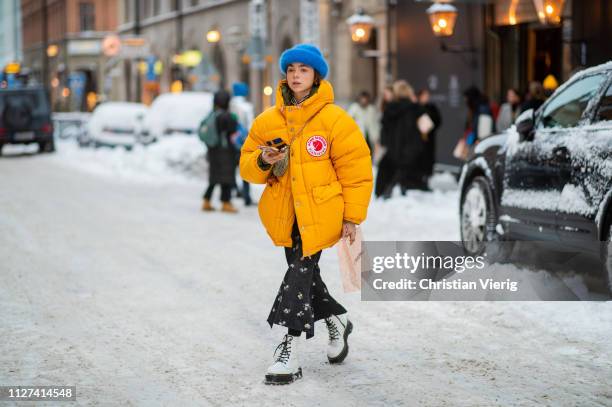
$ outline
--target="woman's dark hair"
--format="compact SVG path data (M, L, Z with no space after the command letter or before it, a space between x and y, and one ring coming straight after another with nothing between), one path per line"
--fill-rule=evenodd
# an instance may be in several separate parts
M463 92L463 94L466 100L467 105L471 111L475 111L479 105L483 102L483 96L480 90L475 86L471 86Z
M218 90L214 95L213 102L215 107L220 109L227 110L229 109L229 104L231 96L230 95L226 90Z
M417 93L417 97L420 98L423 94L427 93L431 93L428 88L424 88L420 89Z

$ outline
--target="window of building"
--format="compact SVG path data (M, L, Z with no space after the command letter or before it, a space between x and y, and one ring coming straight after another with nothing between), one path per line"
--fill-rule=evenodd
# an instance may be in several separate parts
M191 2L190 2L192 7L194 7L198 5L199 4L199 0L191 0Z
M132 0L124 0L124 22L128 22L131 21L132 9L132 4L133 6Z
M79 5L79 11L80 31L95 31L95 15L94 4L89 2L81 2Z
M151 16L152 8L152 0L140 0L141 9L142 9L144 18L147 18Z
M153 15L159 15L160 13L160 0L153 0Z

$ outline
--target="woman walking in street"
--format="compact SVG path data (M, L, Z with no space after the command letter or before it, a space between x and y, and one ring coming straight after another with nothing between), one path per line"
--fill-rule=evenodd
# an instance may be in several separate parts
M262 184L267 183L259 203L260 218L275 245L284 247L288 268L272 306L267 320L271 327L275 324L285 327L288 331L274 353L273 362L265 376L267 384L282 384L289 383L302 376L298 353L301 332L305 332L307 339L313 337L315 321L324 319L329 335L327 357L330 363L341 363L348 354L348 337L352 329L352 323L347 317L345 308L332 298L321 278L318 262L323 249L334 246L341 237L348 237L352 244L355 238L356 226L365 220L372 190L372 168L369 148L357 125L345 111L333 104L334 96L331 84L323 79L328 71L328 66L319 49L312 45L300 44L284 52L279 60L280 70L287 78L280 81L276 93L276 104L259 115L255 120L241 152L240 174L247 182Z
M231 194L232 188L235 183L235 173L238 156L237 151L234 147L231 140L233 135L238 130L238 124L236 120L229 111L230 94L226 91L222 90L216 93L213 98L216 131L222 140L218 145L208 148L207 155L209 163L209 185L203 196L202 211L212 211L216 209L211 205L211 200L215 185L220 183L221 189L222 212L236 213L237 209L231 204Z
M382 123L383 144L387 149L379 164L379 170L377 175L375 195L386 199L390 198L395 185L399 183L403 191L410 188L424 188L420 168L420 159L425 147L417 123L418 118L424 113L423 108L416 103L417 99L412 87L405 80L400 80L394 83L394 92L396 99L388 104L383 114Z
M440 111L436 105L431 100L431 95L429 90L425 88L418 93L418 98L419 104L423 107L424 111L430 118L432 120L433 126L429 133L423 135L424 139L425 147L424 153L421 158L421 170L424 177L423 184L428 185L428 179L433 175L436 156L436 148L437 130L441 127L442 121Z
M500 133L511 127L517 117L520 113L521 109L521 97L519 91L513 88L507 89L506 101L501 107L496 122L496 131Z

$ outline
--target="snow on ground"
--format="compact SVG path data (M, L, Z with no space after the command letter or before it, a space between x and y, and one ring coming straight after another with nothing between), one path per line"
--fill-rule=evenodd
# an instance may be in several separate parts
M315 337L302 346L304 378L291 386L273 387L263 385L263 375L283 330L270 328L264 323L286 267L282 249L273 247L260 224L256 208L239 205L239 215L199 212L200 195L205 185L201 145L190 139L171 139L136 151L78 149L69 143L59 143L57 155L30 155L27 149L11 149L0 161L0 333L0 384L76 384L79 405L254 405L338 406L342 405L473 406L611 406L612 302L543 302L361 302L358 294L342 294L335 250L325 250L321 262L322 273L332 293L348 308L355 327L349 356L343 365L331 366L325 361L325 327L317 323ZM434 192L409 192L404 198L397 193L390 201L373 201L363 231L368 240L458 240L457 192L452 175L442 175L433 180Z

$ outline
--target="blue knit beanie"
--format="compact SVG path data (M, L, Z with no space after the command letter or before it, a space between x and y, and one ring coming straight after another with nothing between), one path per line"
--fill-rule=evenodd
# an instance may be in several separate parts
M328 72L328 65L321 52L316 46L309 44L298 44L292 48L285 50L281 55L279 62L279 66L282 74L286 74L288 65L292 63L302 63L311 67L318 72L321 77L325 78Z
M232 92L234 96L241 96L246 97L248 94L248 86L246 83L242 82L234 82L232 86Z

